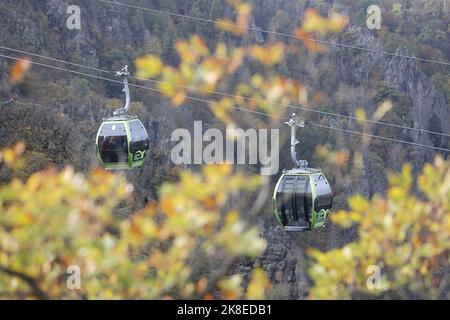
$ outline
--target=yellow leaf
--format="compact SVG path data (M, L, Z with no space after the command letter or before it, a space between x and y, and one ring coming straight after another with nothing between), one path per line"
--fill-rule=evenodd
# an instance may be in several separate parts
M194 54L190 51L189 44L185 41L178 41L176 44L176 48L178 53L180 57L183 62L189 64L193 64L196 60L196 58Z
M172 104L176 107L177 107L183 104L186 100L186 93L183 91L179 91L172 99Z
M393 106L391 102L392 101L387 100L382 103L379 106L376 111L373 115L372 118L377 121L381 120L392 108Z
M367 211L369 208L369 204L365 198L361 195L359 194L357 195L351 196L348 201L349 205L354 211L363 212Z
M200 56L207 56L209 53L209 51L205 41L204 40L204 39L197 35L193 35L190 40L191 48L195 50L196 53Z
M307 33L316 32L320 33L321 34L325 34L326 30L326 20L319 15L316 10L311 9L307 9L305 13L305 16L303 24L303 28Z
M254 300L262 299L264 298L266 289L269 287L269 282L267 278L263 269L259 268L256 268L252 273L251 280L248 286L246 296L247 299Z
M12 148L3 150L3 159L4 161L9 167L16 168L20 167L20 157L23 153L25 150L25 145L23 142L19 142Z
M356 117L358 121L358 122L363 123L367 120L367 117L364 109L359 108L359 109L356 110L355 115L356 113Z
M265 65L274 65L279 63L282 59L284 55L284 45L280 43L276 43L278 44L265 46L255 45L250 48L250 53L253 58L257 60L261 63Z
M163 95L168 96L170 97L175 95L177 91L176 90L175 86L168 82L162 82L158 84L158 89L162 91Z
M163 65L159 57L152 55L147 55L147 56L139 58L135 62L137 70L137 76L141 78L153 78L157 76L162 72L163 66Z
M217 19L217 22L218 28L224 31L229 32L234 32L236 28L236 27L233 21L229 19Z
M330 15L329 22L329 28L331 32L336 32L334 33L340 32L347 26L348 22L348 18L335 12L334 12Z
M322 17L316 10L312 9L308 9L305 14L303 25L303 30L308 33L317 33L323 35L334 32L340 32L348 23L348 19L345 17L335 12L331 13L329 18Z

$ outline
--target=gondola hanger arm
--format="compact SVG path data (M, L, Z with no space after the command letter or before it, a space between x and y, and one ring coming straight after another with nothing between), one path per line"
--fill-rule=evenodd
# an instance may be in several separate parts
M129 89L128 78L130 74L128 70L128 66L126 64L121 70L116 72L115 75L119 77L122 77L124 85L124 87L122 91L125 93L126 99L125 105L123 108L119 109L114 112L114 115L122 115L127 113L131 102L130 90Z
M284 123L291 127L291 147L290 145L291 153L291 158L295 165L297 167L301 169L306 169L308 166L308 161L304 160L298 160L297 158L296 149L296 145L300 143L299 142L296 138L296 128L299 127L303 128L305 125L305 121L298 118L295 113L293 113L289 120Z

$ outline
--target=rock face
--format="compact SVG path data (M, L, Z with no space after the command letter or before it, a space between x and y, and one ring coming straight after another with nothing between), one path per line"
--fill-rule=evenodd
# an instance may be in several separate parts
M288 292L288 296L285 298L297 299L299 296L298 282L302 279L297 279L297 267L298 259L293 251L292 244L289 234L285 233L279 226L274 229L272 224L265 231L263 235L268 243L268 246L263 256L257 260L255 264L263 267L273 284L278 287L283 287ZM282 297L275 297L273 298L284 298Z
M386 82L399 91L404 93L410 98L411 104L408 114L410 115L410 126L424 130L447 133L450 132L450 108L443 93L437 90L429 78L420 70L415 61L409 59L399 58L393 58L390 62L385 74ZM447 139L432 136L427 134L413 133L411 136L415 142L443 148L449 148L450 144ZM434 155L433 151L423 152L423 157L413 157L414 165L420 166L423 162L432 160ZM404 56L412 56L412 53L405 47L401 47L397 50L396 54Z

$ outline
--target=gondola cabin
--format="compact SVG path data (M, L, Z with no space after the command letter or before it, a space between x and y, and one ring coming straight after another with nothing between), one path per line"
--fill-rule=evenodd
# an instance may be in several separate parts
M307 231L323 227L325 226L332 207L332 192L329 183L321 170L308 168L304 169L297 168L288 171L284 171L277 183L273 197L276 218L281 225L283 225L286 231Z
M131 169L143 166L149 149L149 140L147 132L140 120L136 117L125 115L121 115L105 119L98 131L96 142L97 155L103 167L107 169Z

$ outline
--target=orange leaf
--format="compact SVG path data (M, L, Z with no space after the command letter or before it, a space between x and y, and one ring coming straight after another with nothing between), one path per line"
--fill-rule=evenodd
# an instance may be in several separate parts
M176 213L176 211L172 202L170 199L165 198L161 200L160 205L159 205L161 210L167 215L169 216L177 214Z
M177 107L183 104L186 100L186 93L183 91L179 91L172 99L172 104L176 107Z
M31 60L27 58L23 58L25 59L18 60L12 67L10 73L11 84L16 84L20 82L24 77L26 73L29 69L31 65Z
M298 28L296 32L296 36L303 41L306 46L308 50L321 53L326 51L326 47L325 46L321 44L308 33L301 28Z

